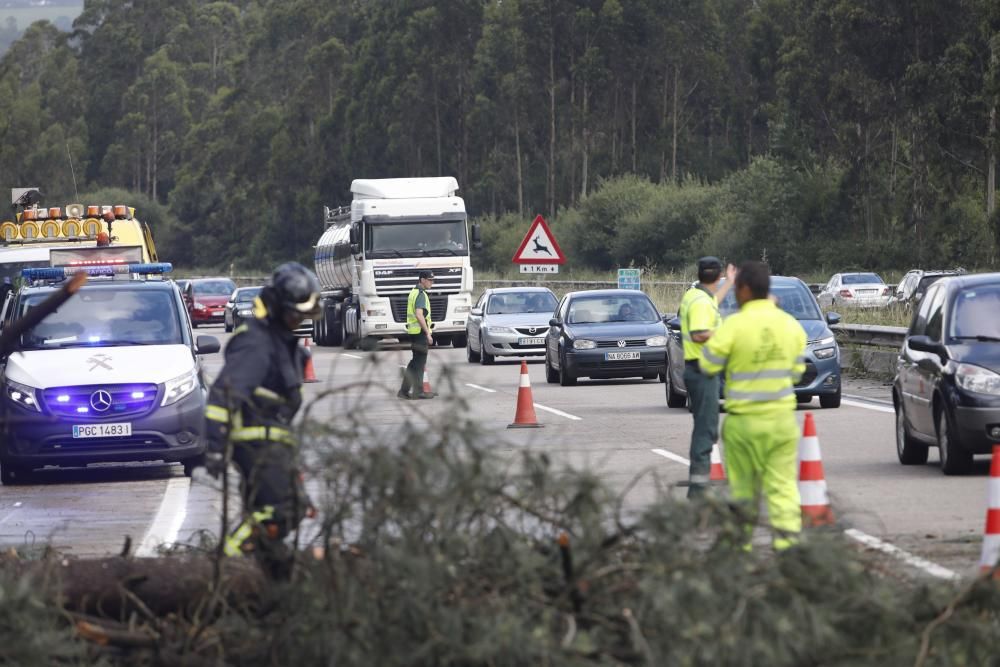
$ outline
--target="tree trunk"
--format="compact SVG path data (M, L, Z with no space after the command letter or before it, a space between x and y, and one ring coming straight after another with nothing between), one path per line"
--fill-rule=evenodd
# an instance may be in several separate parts
M589 146L590 137L589 136L588 118L589 104L589 87L586 80L583 85L583 99L582 136L581 193L581 198L586 197L588 190Z
M987 215L992 216L996 210L997 186L996 180L997 160L997 145L1000 140L997 131L997 120L999 100L995 95L990 110L988 141L987 207ZM994 79L1000 78L1000 34L996 34L991 41L991 68Z
M665 68L664 72L662 92L661 120L660 129L661 144L660 167L659 182L663 184L666 180L666 146L665 141L668 112L669 80L669 69Z
M437 163L436 176L443 176L442 169L441 124L440 111L438 88L436 81L436 73L432 78L432 84L434 88L433 93L433 102L435 121L436 160Z
M632 169L633 174L637 172L637 89L638 85L637 81L633 81L631 93L631 147Z
M555 164L556 130L556 89L554 55L555 49L554 43L555 33L554 26L550 33L549 64L550 129L549 146L548 175L548 211L550 216L554 216L556 209Z
M518 215L523 217L524 205L523 180L523 167L520 139L519 106L515 101L514 108L515 138L516 162L517 197Z
M570 205L575 204L577 191L576 176L576 160L578 148L577 133L576 94L576 80L574 68L574 63L571 59L570 68L570 103L569 105L570 113L569 174L570 177L569 188L570 195L569 200Z
M671 183L677 183L677 152L678 132L679 110L679 90L680 68L679 63L675 63L674 68L673 94L672 132L671 167Z

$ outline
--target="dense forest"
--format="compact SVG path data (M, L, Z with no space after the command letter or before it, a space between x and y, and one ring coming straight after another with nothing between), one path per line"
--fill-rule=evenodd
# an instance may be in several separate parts
M1000 145L1000 2L990 0L239 0L89 0L69 33L43 22L33 24L0 60L0 186L39 185L51 200L81 199L99 188L125 188L153 220L163 255L184 266L259 266L287 257L307 258L322 226L320 206L345 202L352 177L455 175L487 241L480 266L504 266L533 214L546 213L575 266L601 269L623 264L672 268L688 265L694 253L710 250L734 258L764 256L782 271L803 271L822 266L907 267L914 262L988 267L998 259L1000 219L996 212L996 155Z

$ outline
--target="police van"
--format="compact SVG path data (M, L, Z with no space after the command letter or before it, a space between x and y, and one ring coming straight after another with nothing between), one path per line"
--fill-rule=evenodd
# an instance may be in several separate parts
M174 282L162 277L172 269L169 263L143 263L141 247L120 247L51 250L51 267L23 269L24 284L4 305L3 324L9 324L49 297L69 277L82 270L89 275L87 283L62 306L21 337L19 350L0 362L0 401L4 436L0 445L0 480L4 485L22 482L35 469L45 466L78 466L101 462L161 461L182 463L187 476L201 463L204 451L203 422L207 390L199 356L220 351L220 343L214 336L194 336L181 293Z

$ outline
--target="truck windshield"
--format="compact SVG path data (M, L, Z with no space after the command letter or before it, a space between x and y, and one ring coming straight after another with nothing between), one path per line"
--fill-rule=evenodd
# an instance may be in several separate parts
M365 257L370 258L469 255L465 220L432 221L434 222L379 223L365 225Z
M158 345L183 343L180 317L171 291L165 290L118 288L88 289L84 288L30 331L22 336L22 350L54 349L72 347L102 347L120 345ZM20 302L20 312L22 316L50 295L50 290L25 296Z

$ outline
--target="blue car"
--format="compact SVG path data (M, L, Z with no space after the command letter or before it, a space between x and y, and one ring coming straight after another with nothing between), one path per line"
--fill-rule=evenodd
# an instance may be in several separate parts
M780 307L798 320L807 334L806 369L801 379L795 386L795 392L799 403L809 403L814 396L818 396L822 408L838 408L841 403L841 372L839 347L829 326L840 322L840 315L828 312L825 318L815 298L806 285L799 278L780 276L771 276L770 295L776 299ZM668 407L685 407L687 395L683 377L684 363L679 318L675 317L666 322L670 333L666 361L667 366L665 394ZM739 310L734 292L730 291L720 306L720 312L724 317Z
M546 337L545 358L547 382L567 386L574 385L581 376L596 379L639 377L646 379L662 378L665 371L666 330L661 316L647 295L639 291L610 289L570 292L563 297L549 323L550 327Z

